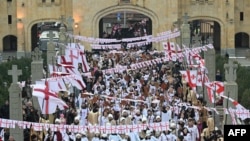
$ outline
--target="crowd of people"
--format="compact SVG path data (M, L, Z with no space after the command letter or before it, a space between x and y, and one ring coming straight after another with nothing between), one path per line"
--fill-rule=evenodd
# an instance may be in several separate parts
M108 72L104 73L102 70L119 66L128 66L134 63L155 59L165 56L164 52L152 50L141 50L137 48L130 48L132 49L113 52L102 52L97 55L89 53L87 59L90 66L91 76L82 76L83 80L86 84L86 88L82 90L75 90L72 92L59 92L61 99L65 101L70 108L63 110L57 109L53 115L43 115L33 105L29 87L30 79L27 83L23 90L24 95L23 110L23 120L31 122L38 122L58 124L77 125L84 125L82 126L93 125L106 126L148 124L152 123L169 122L169 129L160 132L150 128L138 132L114 133L90 132L89 130L75 133L67 129L65 130L51 131L49 128L42 131L36 131L31 127L24 130L24 140L27 141L92 141L207 141L218 140L223 141L222 131L214 125L214 120L211 113L204 107L206 103L201 94L197 94L196 91L189 87L188 83L184 81L179 71L187 68L183 63L178 61L161 62L156 64L152 64L135 70L129 68L118 72ZM8 103L7 101L5 107L1 109L1 118L9 118L7 109ZM9 136L8 129L2 129L2 138L6 141ZM192 107L193 106L199 107L199 109Z

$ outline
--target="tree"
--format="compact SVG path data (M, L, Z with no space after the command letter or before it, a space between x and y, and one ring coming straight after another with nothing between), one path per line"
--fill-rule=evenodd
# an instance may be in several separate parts
M1 75L0 76L0 88L1 86L0 93L0 104L1 106L4 102L4 101L8 99L8 94L9 96L8 89L9 87L12 82L12 78L9 74L8 76L8 69L9 71L12 67L12 65L16 65L19 67L17 68L22 70L22 75L17 79L20 81L26 81L31 75L31 69L30 71L31 65L31 59L29 58L22 58L20 59L15 59L8 62L4 62L0 64Z
M247 109L250 109L250 89L246 89L242 95L241 100L240 100L242 105Z

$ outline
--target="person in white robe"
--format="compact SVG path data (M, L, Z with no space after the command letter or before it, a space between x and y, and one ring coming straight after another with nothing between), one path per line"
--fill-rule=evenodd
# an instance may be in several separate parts
M194 123L194 119L190 118L189 120L188 118L188 126L186 126L188 130L189 131L191 136L191 140L189 141L197 141L195 140L199 139L199 132L197 127Z
M128 135L131 141L140 141L140 139L138 133L134 132L130 132L126 135Z
M89 110L86 104L82 104L80 112L80 125L84 125L83 126L87 125L87 117Z
M169 122L172 118L172 109L171 111L170 106L163 106L163 111L162 109L161 116L162 122Z

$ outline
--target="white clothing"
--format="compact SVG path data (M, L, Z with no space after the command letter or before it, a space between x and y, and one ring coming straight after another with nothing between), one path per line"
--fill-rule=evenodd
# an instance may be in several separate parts
M99 141L101 140L97 137L93 137L91 141Z
M161 116L162 122L169 122L172 118L172 112L173 111L169 110L165 113L163 112L161 112Z
M199 133L198 129L196 125L194 125L191 127L187 126L187 128L189 131L191 136L191 140L189 141L197 141L195 140L199 138Z
M155 116L153 115L149 115L148 118L148 123L153 123L155 118Z
M191 134L189 133L185 136L184 137L183 141L192 141Z
M117 135L110 134L109 137L109 141L119 141L123 139L121 138L120 135L117 134Z
M88 108L84 109L81 109L80 112L81 115L80 120L80 125L86 125L87 119L86 118L88 114Z
M129 138L130 136L131 141L140 141L139 135L138 134L134 132L129 132L131 133L128 133Z
M171 133L167 135L166 134L167 141L177 141L177 136L172 133Z

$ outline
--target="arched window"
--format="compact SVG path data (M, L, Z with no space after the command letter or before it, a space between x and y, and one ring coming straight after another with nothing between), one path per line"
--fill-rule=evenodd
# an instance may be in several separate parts
M12 35L8 35L4 37L3 40L3 51L17 51L17 37Z

